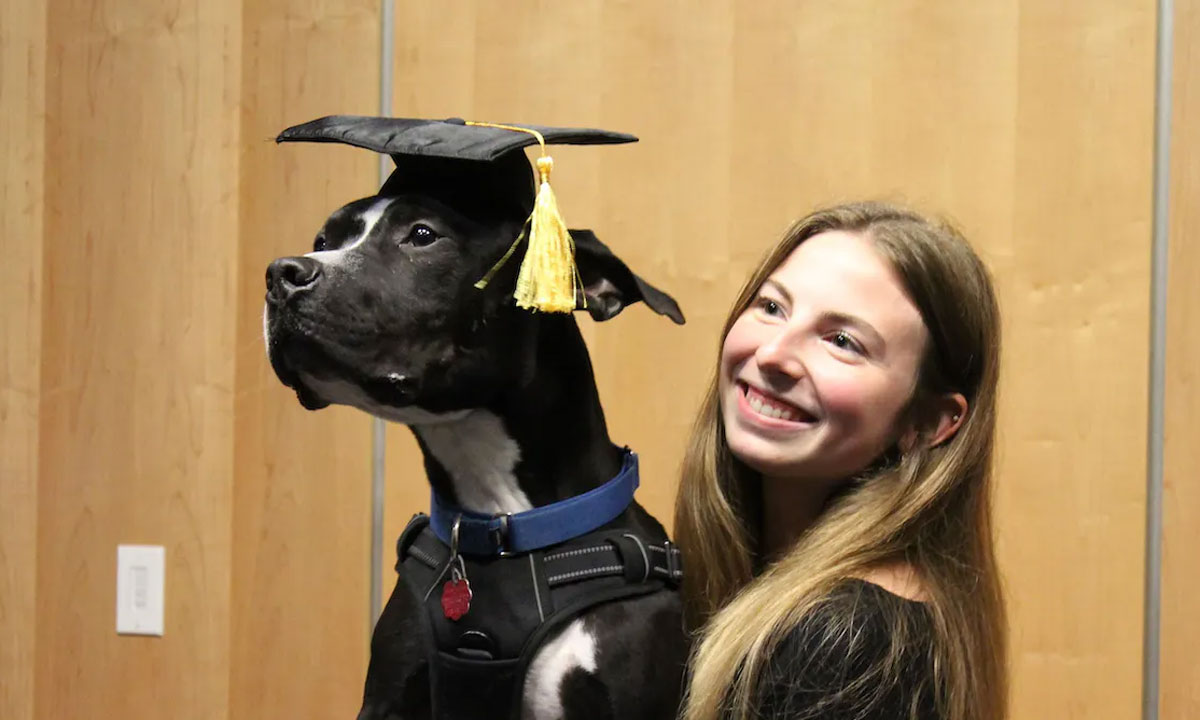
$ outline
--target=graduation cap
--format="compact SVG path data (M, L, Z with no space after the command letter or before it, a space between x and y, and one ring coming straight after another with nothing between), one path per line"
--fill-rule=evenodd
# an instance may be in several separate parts
M638 141L633 135L602 130L468 122L461 119L433 120L354 116L329 116L288 128L277 137L277 142L333 142L347 144L390 155L397 166L379 192L388 196L411 191L429 195L481 222L512 219L527 220L511 249L476 286L482 287L525 239L529 241L514 295L519 307L552 312L570 312L575 309L578 274L574 261L574 244L557 208L557 201L548 181L554 162L546 153L546 144L618 144ZM536 193L532 170L522 148L537 143L542 153L536 161L539 176Z

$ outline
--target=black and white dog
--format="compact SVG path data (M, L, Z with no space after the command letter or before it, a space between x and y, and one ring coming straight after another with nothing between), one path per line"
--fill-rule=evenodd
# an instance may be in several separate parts
M610 441L585 344L572 315L528 312L515 307L511 294L519 258L504 266L484 291L473 286L508 248L521 229L521 219L483 225L439 199L414 191L391 193L386 185L379 195L352 202L331 214L307 255L277 259L268 268L264 323L269 358L277 375L309 410L340 403L410 427L416 434L434 494L470 514L505 519L587 494L621 475L631 456ZM678 593L670 589L597 604L550 632L521 666L518 703L521 718L670 718L676 714L687 651ZM462 716L462 711L439 710L431 692L430 644L433 635L419 597L405 587L405 566L398 567L402 576L376 627L360 719ZM595 320L608 320L637 300L680 324L684 319L673 299L643 281L589 231L572 231L587 310ZM634 501L600 529L619 528L643 557L644 581L668 540L661 525ZM485 594L483 574L528 577L527 571L502 570L486 563L470 569L475 596ZM453 550L429 563L436 588L458 571ZM463 687L440 693L471 695L479 688ZM492 707L489 717L507 717L509 708Z

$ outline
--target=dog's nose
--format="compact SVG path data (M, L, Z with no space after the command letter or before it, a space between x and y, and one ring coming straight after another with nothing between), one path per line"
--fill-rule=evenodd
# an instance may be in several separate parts
M321 274L321 265L318 261L304 257L288 257L275 260L269 266L266 273L267 294L269 299L275 302L284 302L298 291L310 288L316 283Z

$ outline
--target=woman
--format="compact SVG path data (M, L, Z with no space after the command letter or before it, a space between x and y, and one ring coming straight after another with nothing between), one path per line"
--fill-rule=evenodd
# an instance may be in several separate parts
M958 232L905 210L879 204L851 204L818 211L796 223L753 273L726 321L718 366L684 461L675 527L688 564L684 592L690 626L701 630L684 711L685 720L776 718L935 718L949 720L1000 720L1006 711L1005 624L991 531L990 494L999 345L999 314L988 273Z

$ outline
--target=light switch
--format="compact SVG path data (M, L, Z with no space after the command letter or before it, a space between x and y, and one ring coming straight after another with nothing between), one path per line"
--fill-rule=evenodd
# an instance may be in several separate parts
M163 636L164 580L165 551L163 546L137 545L119 545L117 551L117 574L116 631L121 634Z

